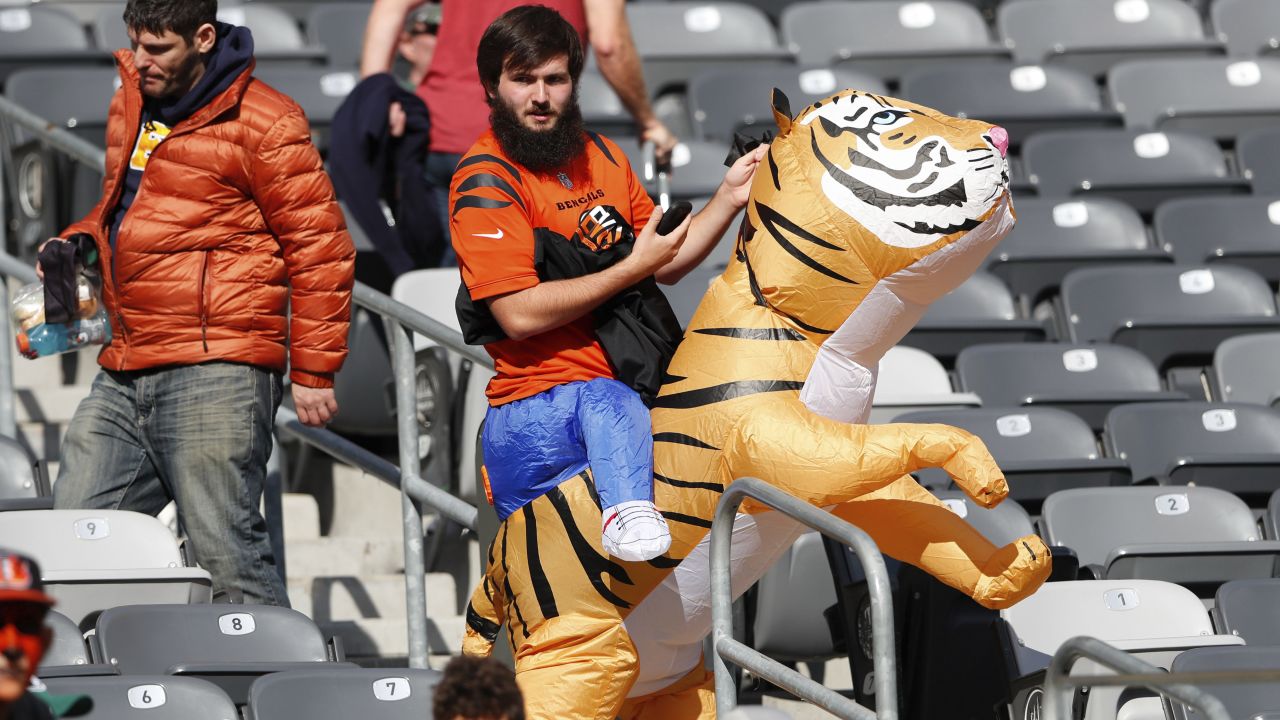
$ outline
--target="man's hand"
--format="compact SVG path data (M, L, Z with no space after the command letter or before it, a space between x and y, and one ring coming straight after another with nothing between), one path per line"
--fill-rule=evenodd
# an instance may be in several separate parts
M663 212L660 208L655 208L648 221L636 238L631 254L624 262L630 263L635 268L639 280L652 275L672 261L676 256L684 242L692 219L686 217L684 221L667 235L659 235L657 231Z
M338 406L333 388L312 388L293 383L291 387L296 414L303 424L310 427L322 427L332 420L338 411Z
M404 134L406 123L406 115L400 102L392 102L389 107L388 120L389 133L391 137L399 138Z
M755 172L759 164L765 157L770 147L766 144L761 144L751 152L738 159L727 171L721 187L736 210L744 207L747 201Z
M678 137L660 121L654 118L643 126L640 141L642 143L650 141L654 143L658 162L663 163L669 160L672 151L678 143Z
M50 238L40 244L37 249L37 261L35 267L36 273L39 280L43 282L44 276L42 267L38 259L38 256L49 243L55 241L66 242L66 239L55 237L54 238Z

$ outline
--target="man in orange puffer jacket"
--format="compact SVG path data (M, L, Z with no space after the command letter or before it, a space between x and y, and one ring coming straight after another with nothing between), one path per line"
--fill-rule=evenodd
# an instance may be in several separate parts
M129 0L123 15L135 50L116 53L122 84L111 103L103 197L87 217L62 232L93 234L100 251L104 298L114 337L98 356L102 369L68 427L55 492L55 507L128 509L155 514L173 499L196 560L212 574L215 590L239 591L247 602L289 604L258 508L287 359L296 411L304 424L322 426L337 412L332 379L345 360L355 252L302 110L289 98L254 78L253 42L249 30L216 21L217 0Z

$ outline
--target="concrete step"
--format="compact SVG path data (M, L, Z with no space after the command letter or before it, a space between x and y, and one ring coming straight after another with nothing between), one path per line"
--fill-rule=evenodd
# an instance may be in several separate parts
M317 623L325 637L335 635L341 638L348 658L355 659L366 657L402 657L408 655L407 629L404 619L378 618ZM462 616L436 616L427 619L429 654L445 656L459 654L464 633L465 621Z
M317 577L330 576L337 572L346 572L370 575L392 574L402 572L404 567L402 543L399 539L340 537L322 537L292 542L287 546L287 566L291 575L295 577Z
M318 622L332 622L348 620L385 618L402 620L406 617L405 600L405 577L401 575L330 576L303 578L290 576L288 587L290 600L293 607ZM425 577L428 616L433 617L445 617L460 614L456 583L451 575L443 573L428 573Z
M287 548L292 542L307 540L315 540L320 538L320 524L318 504L314 496L304 493L283 493L282 498L282 506L284 522L284 535Z

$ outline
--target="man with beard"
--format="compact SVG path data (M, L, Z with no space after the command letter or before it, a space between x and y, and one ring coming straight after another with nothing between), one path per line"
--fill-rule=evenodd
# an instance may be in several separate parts
M745 202L752 176L765 151L763 146L736 162L705 209L663 236L656 231L662 212L653 205L620 149L610 140L584 130L575 92L585 56L576 30L555 11L541 6L522 6L509 11L489 26L478 45L477 65L491 111L490 128L458 163L450 191L451 234L470 301L485 303L506 337L486 344L498 372L486 390L490 403L482 438L488 487L500 520L583 468L591 466L603 509L602 530L605 550L625 560L650 559L666 551L670 541L665 521L653 505L651 428L648 412L635 391L615 379L616 358L610 358L600 344L592 311L651 276L664 285L676 282L705 258ZM537 235L574 238L595 251L620 243L633 243L627 256L600 271L568 279L541 279L536 269ZM619 223L642 230L616 233Z

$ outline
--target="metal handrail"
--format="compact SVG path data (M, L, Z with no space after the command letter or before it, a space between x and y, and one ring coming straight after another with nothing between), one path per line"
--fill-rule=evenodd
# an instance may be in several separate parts
M392 368L396 387L397 429L400 463L399 468L327 429L306 427L289 408L281 407L276 420L277 433L292 436L401 489L402 498L409 667L427 668L428 645L421 504L471 530L476 531L478 508L423 479L416 470L420 462L413 343L414 332L478 365L493 369L493 360L481 349L466 344L461 333L357 281L353 289L353 303L383 317L391 347ZM105 171L105 151L0 96L0 121L12 122L32 132L42 143L97 171ZM0 352L0 433L16 436L13 402L14 388L10 353ZM16 277L25 282L35 282L35 269L8 255L0 244L0 275ZM0 189L3 185L3 169L9 153L7 125L0 125ZM9 314L0 307L0 340L10 335Z
M741 478L726 489L717 507L710 532L710 557L713 653L717 715L724 718L736 706L737 689L726 659L842 718L892 720L898 719L896 665L891 590L887 571L882 555L869 535L855 526L755 478ZM870 597L874 678L878 710L873 711L806 677L733 638L730 554L733 526L739 506L746 498L751 498L791 517L855 551L865 571Z
M1197 687L1186 683L1189 678L1181 674L1168 673L1094 637L1078 636L1065 641L1054 654L1047 670L1044 686L1045 708L1045 720L1070 720L1072 691L1080 686L1144 686L1156 692L1170 697L1203 713L1207 720L1231 720L1225 708L1217 698ZM1069 672L1075 660L1086 658L1124 674L1100 676L1071 676ZM1259 681L1255 673L1196 673L1196 682L1204 682L1207 676L1213 676L1219 681ZM1273 682L1280 679L1280 671L1272 671L1266 679Z

